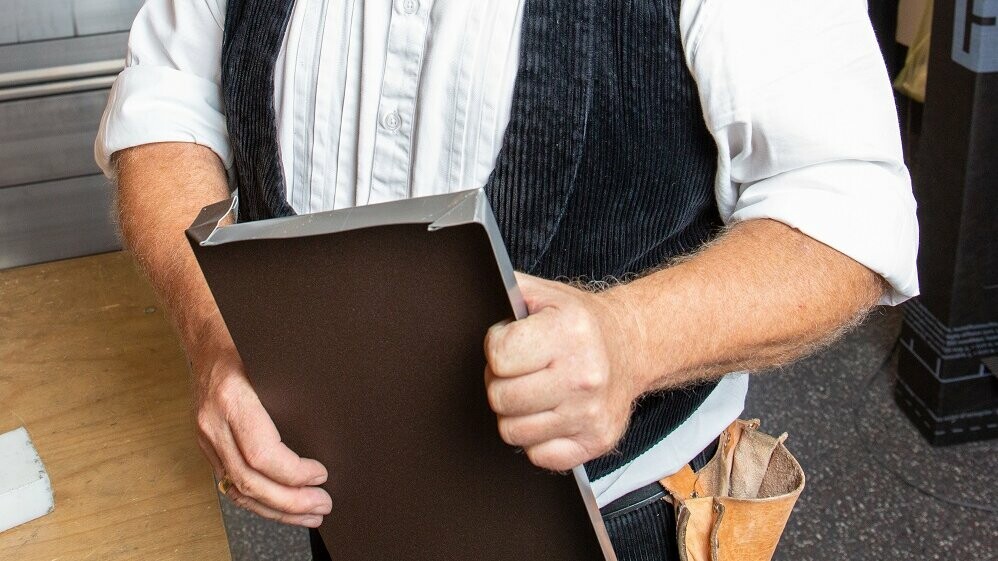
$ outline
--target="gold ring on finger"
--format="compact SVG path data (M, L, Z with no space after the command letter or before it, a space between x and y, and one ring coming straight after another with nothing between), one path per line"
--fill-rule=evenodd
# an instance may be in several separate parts
M220 493L224 495L228 495L229 491L233 488L233 483L230 477L226 474L219 480L217 484L217 488Z

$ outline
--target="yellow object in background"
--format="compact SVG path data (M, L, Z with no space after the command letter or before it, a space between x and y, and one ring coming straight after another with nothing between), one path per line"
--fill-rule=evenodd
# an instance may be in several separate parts
M910 48L915 42L922 19L924 13L927 5L932 0L899 0L897 14L896 42Z
M894 82L895 89L920 103L924 103L925 97L932 22L933 4L932 0L928 0L925 4L919 25L907 54L904 67Z

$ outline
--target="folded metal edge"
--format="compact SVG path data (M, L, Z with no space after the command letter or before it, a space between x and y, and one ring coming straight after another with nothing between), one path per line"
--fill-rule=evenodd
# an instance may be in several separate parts
M574 467L572 472L582 498L587 510L592 525L603 553L606 561L618 561L608 534L594 494L591 487L587 474L583 465Z
M322 235L379 226L410 224L432 224L452 211L463 208L466 200L473 200L483 192L479 189L449 194L415 198L266 220L234 224L218 227L218 221L230 210L214 205L205 208L192 227L203 226L205 222L212 222L215 226L213 230L204 234L199 243L203 246L213 246L232 242L259 239L281 239ZM474 215L465 215L458 211L452 216L453 224L441 224L439 228L476 221Z
M186 235L192 244L201 245L206 245L207 240L217 231L220 226L221 221L234 209L236 202L235 196L203 208L192 224L186 231Z
M483 190L479 189L469 193L473 195L459 201L449 210L427 227L431 232L453 226L476 223L482 226L485 230L503 281L514 315L515 319L522 319L528 316L528 310L517 283L513 266L487 196Z
M518 320L527 316L527 309L516 281L513 267L484 189L473 189L449 194L415 198L311 214L221 226L221 221L235 208L235 196L205 207L187 231L187 235L192 243L202 247L216 246L232 242L260 239L280 239L321 235L379 226L407 224L427 224L428 231L436 231L460 225L479 224L485 229L515 316Z

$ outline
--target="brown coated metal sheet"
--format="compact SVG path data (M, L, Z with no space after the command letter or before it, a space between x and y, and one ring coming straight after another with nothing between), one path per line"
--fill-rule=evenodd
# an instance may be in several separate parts
M382 560L581 561L613 559L603 525L580 467L574 477L547 473L531 465L525 456L501 442L484 392L482 339L490 324L525 313L502 242L482 191L217 228L217 222L231 202L208 207L187 234L254 385L288 445L302 455L319 459L331 473L325 487L332 497L333 512L319 529L334 559L342 561Z

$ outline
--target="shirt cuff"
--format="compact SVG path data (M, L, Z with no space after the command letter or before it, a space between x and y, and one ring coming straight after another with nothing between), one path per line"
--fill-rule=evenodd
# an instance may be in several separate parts
M857 160L845 160L822 163L790 171L743 186L730 222L767 218L782 222L854 259L885 279L892 289L881 298L881 304L896 305L919 294L916 264L918 229L908 173L904 166Z
M113 178L112 155L117 151L140 145L161 142L188 142L206 146L216 153L228 170L232 164L232 155L222 108L220 87L216 82L164 66L140 66L128 67L119 75L112 88L95 143L95 160L106 175Z

